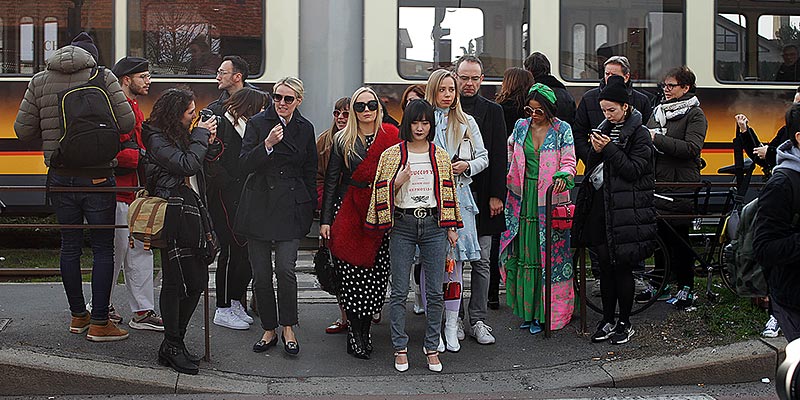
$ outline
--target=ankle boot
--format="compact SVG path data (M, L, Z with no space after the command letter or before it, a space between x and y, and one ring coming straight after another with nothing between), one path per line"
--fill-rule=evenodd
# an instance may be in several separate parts
M158 360L159 364L173 368L176 372L193 375L198 374L199 370L198 366L190 361L186 355L183 343L174 343L170 342L165 339L161 344L158 355Z
M355 350L355 345L356 341L355 337L357 333L360 333L360 325L361 321L357 318L354 319L348 318L349 321L347 335L347 354L354 354Z
M458 340L457 333L458 327L457 323L458 317L458 311L445 310L445 316L444 333L446 344L446 349L452 352L456 352L460 351L460 344Z
M358 319L355 319L356 323L351 322L348 333L349 353L355 357L361 359L368 359L371 357L367 353L364 348L364 344L361 332L362 326L362 321Z
M362 322L360 332L361 330L361 335L364 349L367 355L371 355L373 348L372 344L370 331L372 322L370 317L366 317Z

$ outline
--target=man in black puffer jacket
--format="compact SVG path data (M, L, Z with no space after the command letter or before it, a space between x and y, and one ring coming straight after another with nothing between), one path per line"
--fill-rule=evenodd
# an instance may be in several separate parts
M794 209L797 201L794 196L800 196L800 187L794 183L800 181L800 149L797 142L800 137L800 123L786 129L792 132L788 140L777 148L777 166L773 169L774 174L762 190L759 196L753 243L757 262L764 267L774 314L789 343L800 336L800 270L800 225L797 220L800 210Z
M523 65L533 76L535 82L543 84L553 90L556 95L556 117L561 120L566 122L572 127L575 121L576 107L575 101L573 97L564 85L553 76L551 74L551 65L549 60L543 53L535 52L526 58Z

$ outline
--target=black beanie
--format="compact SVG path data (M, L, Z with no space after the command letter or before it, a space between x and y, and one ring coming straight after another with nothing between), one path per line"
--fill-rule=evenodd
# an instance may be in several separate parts
M115 64L111 70L113 74L119 78L123 76L149 71L149 63L147 59L136 57L124 57Z
M630 104L630 97L623 77L617 75L613 75L609 77L608 76L605 87L600 92L599 100L607 100L623 104Z
M72 40L71 45L79 47L87 51L94 57L95 61L99 61L99 54L98 50L89 34L85 32L81 32Z

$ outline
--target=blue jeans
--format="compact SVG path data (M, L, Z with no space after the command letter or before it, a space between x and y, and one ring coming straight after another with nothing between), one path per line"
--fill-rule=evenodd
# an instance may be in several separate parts
M91 193L81 192L54 192L50 194L59 224L83 224L85 219L90 225L115 225L116 196L114 192ZM108 320L108 310L114 270L114 229L89 229L93 257L92 278L92 306L91 319L95 322L102 322ZM61 243L60 266L62 279L70 309L74 316L82 314L87 310L83 294L80 260L84 238L83 229L61 229ZM68 177L50 174L50 187L115 187L114 177L104 178L101 183L96 179L78 177Z
M439 343L443 305L443 281L445 260L448 247L445 229L438 226L438 217L434 215L419 219L414 216L394 212L394 224L390 233L391 284L390 311L391 336L394 350L407 349L408 337L405 331L406 304L409 288L410 269L414 259L416 246L419 246L422 267L427 277L425 293L427 302L426 311L427 327L425 335L424 347L430 351L437 349Z

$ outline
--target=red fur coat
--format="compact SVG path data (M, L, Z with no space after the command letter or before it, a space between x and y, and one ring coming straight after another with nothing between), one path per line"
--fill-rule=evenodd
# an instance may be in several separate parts
M362 188L354 186L349 186L343 199L341 207L335 217L331 229L331 237L330 250L335 257L353 265L364 267L374 267L376 256L385 232L381 231L366 229L364 224L372 192L372 183L376 174L378 163L381 155L384 150L400 142L398 129L392 125L384 123L375 140L368 150L365 158L351 175L354 181L369 183L370 187Z

